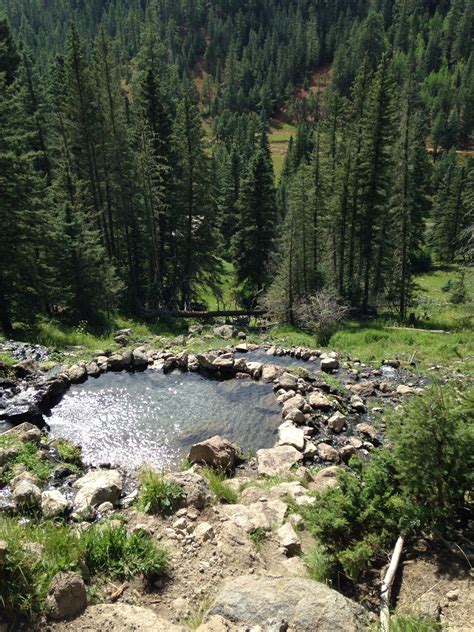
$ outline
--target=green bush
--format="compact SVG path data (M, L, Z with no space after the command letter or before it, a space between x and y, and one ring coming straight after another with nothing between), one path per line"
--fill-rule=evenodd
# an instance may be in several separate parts
M467 494L474 484L474 388L461 392L448 385L440 386L434 385L422 395L407 400L401 410L393 413L388 425L388 434L394 446L394 454L401 483L402 493L416 509L417 519L423 528L441 534L455 530L459 516L465 504Z
M407 537L427 532L436 535L454 534L459 528L461 516L466 514L469 492L474 482L473 454L474 448L474 391L458 392L454 388L433 386L422 395L406 400L400 411L394 413L388 424L388 432L393 448L374 451L370 461L365 464L354 458L350 460L350 469L338 474L339 485L320 493L316 504L303 509L303 516L307 527L349 578L354 580L370 565L379 559L384 560L399 534L404 533Z
M226 481L226 476L224 472L215 470L209 467L205 467L201 471L202 476L208 481L211 490L218 501L233 504L237 503L238 499L238 493L229 486Z
M138 499L138 506L140 510L149 513L164 513L162 514L172 513L178 506L185 493L182 487L178 484L165 480L163 474L150 468L145 468L140 473L140 489Z
M266 536L266 530L260 526L249 531L249 536L252 541L257 549L259 551L265 538Z
M164 574L167 568L167 552L163 549L156 546L153 542L150 535L142 531L136 531L129 535L123 526L112 526L100 524L84 532L82 539L84 550L84 560L91 573L114 577L128 578L138 574L142 575L148 581Z

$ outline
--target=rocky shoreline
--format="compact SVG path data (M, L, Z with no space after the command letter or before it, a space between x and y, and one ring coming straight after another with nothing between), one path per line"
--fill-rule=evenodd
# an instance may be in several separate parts
M389 363L394 380L387 380L384 369L373 369L355 361L342 360L338 354L311 349L258 346L243 341L234 346L197 354L140 347L113 353L98 353L89 361L76 364L53 375L41 375L26 365L21 379L1 386L11 392L2 410L2 416L21 423L2 435L16 438L14 445L0 448L0 473L15 467L10 483L0 490L0 513L19 517L35 511L48 520L67 520L72 528L89 529L92 524L117 522L116 513L125 517L128 532L143 531L171 551L171 574L167 580L160 580L152 591L134 588L143 607L136 607L131 587L120 604L113 603L89 606L81 618L80 630L189 630L181 624L205 602L207 611L199 632L240 632L252 625L259 631L291 630L312 631L317 617L324 617L323 630L367 630L370 613L326 586L305 578L306 572L301 556L314 544L312 537L303 531L301 518L293 508L316 502L312 492L337 484L337 473L353 454L368 459L371 450L383 443L383 426L372 421L388 398L396 402L410 393L418 392L421 382L413 375L409 382L394 361ZM172 516L151 516L136 509L137 481L133 474L108 467L86 467L79 462L69 463L61 457L58 441L51 441L34 425L58 402L70 386L108 371L149 370L200 372L211 379L255 379L271 384L283 415L275 447L258 450L255 457L243 460L240 449L221 437L214 437L193 447L189 456L190 470L168 473L165 478L184 490L180 508ZM48 598L50 616L55 620L71 619L84 610L83 590L76 585L86 578L73 574L55 579ZM200 470L202 464L234 474L227 483L239 496L238 503L217 502ZM51 465L51 474L40 482L26 467L11 464L22 445L32 444L38 458ZM277 359L285 355L303 361L308 368L278 366ZM71 581L79 595L71 607L61 605L71 591ZM256 350L265 352L269 363L248 359ZM52 623L48 629L69 630L75 623ZM264 607L259 595L268 593L268 607ZM264 539L264 554L255 534ZM313 595L302 602L301 591ZM160 597L157 604L152 597L158 590Z

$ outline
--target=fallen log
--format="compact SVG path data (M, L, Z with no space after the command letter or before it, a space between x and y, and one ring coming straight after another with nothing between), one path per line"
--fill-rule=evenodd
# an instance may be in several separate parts
M261 316L265 314L262 310L226 310L204 311L171 310L159 310L157 315L167 317L184 318L207 319L218 317L228 317L251 316Z
M389 566L382 581L381 590L381 597L380 618L381 628L382 632L389 632L390 624L390 598L392 585L394 580L400 559L403 548L404 542L403 536L399 536L394 548Z

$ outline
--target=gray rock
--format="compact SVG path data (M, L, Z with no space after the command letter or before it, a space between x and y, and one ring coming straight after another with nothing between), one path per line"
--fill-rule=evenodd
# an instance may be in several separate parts
M37 443L41 440L42 434L38 427L31 423L27 422L24 422L8 430L2 434L3 437L8 436L12 436L19 439L22 442L27 442L31 441Z
M215 327L213 330L214 335L221 338L225 340L230 339L237 334L236 330L233 326L229 325L221 325L223 326Z
M315 391L309 394L308 400L310 404L313 408L320 409L324 409L332 407L331 401L322 393L318 391Z
M185 494L182 500L182 505L200 510L204 508L209 502L211 498L211 495L208 483L203 477L196 473L189 470L188 471L172 473L166 475L165 480L177 483L183 488Z
M264 495L262 498L262 490L260 490L260 500L247 505L241 504L232 504L220 506L220 513L237 526L247 532L257 529L269 530L273 528L282 525L288 506L288 504L277 498L267 499Z
M284 415L285 421L289 421L294 423L297 424L303 424L306 420L304 413L300 410L296 408L292 408Z
M258 473L261 475L271 476L288 471L293 465L303 459L303 455L292 446L283 445L268 449L261 449L257 451L257 461Z
M43 492L41 496L41 506L42 512L45 518L51 518L63 515L71 508L71 504L63 494L57 490L49 490Z
M333 357L322 357L321 355L321 362L320 366L321 370L326 372L330 372L339 368L339 361L337 358Z
M228 470L234 467L241 452L240 447L226 439L217 435L202 442L192 445L189 455L189 461L192 463L201 463L224 470Z
M205 617L206 622L212 616L218 615L229 621L251 627L260 625L263 630L286 629L278 626L286 624L292 632L360 632L367 629L368 619L366 611L359 605L344 597L324 584L309 579L282 577L262 577L247 575L232 579L225 583Z
M278 430L279 438L279 445L287 445L294 446L297 450L302 451L304 448L305 442L304 435L304 431L288 422L284 422L284 423L280 425Z
M335 432L339 433L344 427L346 423L346 418L343 414L337 411L328 419L328 428L332 429Z
M87 606L87 597L85 584L81 576L74 572L59 572L54 576L48 589L47 604L50 618L54 620L65 620L73 618L82 612Z
M297 554L301 552L301 543L299 538L294 530L292 525L288 523L284 523L277 531L277 536L281 547L284 551L287 556L292 556Z
M110 502L114 504L118 499L122 490L123 482L122 474L116 470L99 469L90 471L84 476L74 482L73 487L78 490L74 500L74 504L78 513L87 512L92 508L96 508L101 504L105 502Z
M268 383L273 381L277 378L281 371L281 369L274 365L264 365L262 369L262 378L265 383Z
M280 376L278 381L281 388L288 389L295 389L297 386L298 381L296 376L287 372L285 372Z
M141 348L134 349L132 353L133 353L133 366L137 368L146 368L148 365L148 356L146 351L143 347L139 347Z
M318 446L318 453L320 458L325 461L335 462L339 462L339 457L338 452L335 448L328 444L324 443L320 443Z
M82 366L76 364L71 366L67 372L68 377L71 383L75 384L76 383L81 383L87 379L87 373L86 369Z
M41 498L41 491L35 484L26 480L21 480L14 488L12 494L12 499L18 508L29 508L36 507L40 504Z
M362 434L367 436L374 440L378 439L377 438L377 432L375 428L370 424L366 422L361 423L356 425L356 430Z

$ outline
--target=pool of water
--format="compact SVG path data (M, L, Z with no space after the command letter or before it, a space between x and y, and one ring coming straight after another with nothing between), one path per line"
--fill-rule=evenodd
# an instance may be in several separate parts
M319 359L310 361L305 361L300 358L296 358L289 355L275 356L269 354L263 349L257 349L243 353L236 353L236 357L243 357L250 361L260 362L266 364L272 364L283 367L300 367L305 368L310 371L317 371L320 367L320 363Z
M192 444L217 434L236 442L245 450L271 447L275 443L278 426L281 422L280 408L275 399L271 386L249 380L237 380L217 381L204 378L198 374L174 372L166 375L159 371L149 370L142 373L107 373L96 379L89 379L84 384L72 386L47 419L52 438L64 437L82 446L84 462L95 465L102 463L133 469L147 463L159 468L167 469L179 466Z

